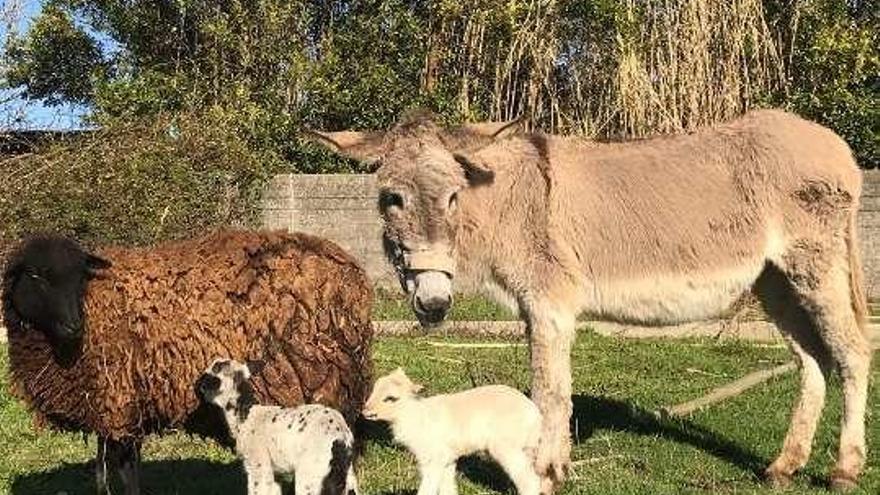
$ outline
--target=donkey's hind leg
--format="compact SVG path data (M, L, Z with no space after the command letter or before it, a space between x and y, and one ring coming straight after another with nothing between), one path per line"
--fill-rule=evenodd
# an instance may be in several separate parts
M802 244L802 249L796 250L785 258L786 266L785 271L797 296L815 324L819 335L838 368L843 383L844 407L837 464L831 475L831 484L834 489L843 490L854 488L866 458L865 435L865 415L870 368L871 348L867 333L856 308L862 306L862 302L852 300L862 292L854 288L851 270L859 270L858 266L850 266L843 240L823 244Z
M768 482L777 487L785 487L790 483L792 475L806 464L809 458L816 429L825 402L826 384L825 377L830 366L830 357L809 314L802 307L785 275L773 266L768 266L755 285L755 290L766 312L776 324L794 354L800 370L800 393L792 412L790 424L780 454L765 472Z

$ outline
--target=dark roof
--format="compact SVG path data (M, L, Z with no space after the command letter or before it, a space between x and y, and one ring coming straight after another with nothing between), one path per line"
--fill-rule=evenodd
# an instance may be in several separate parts
M45 143L53 141L77 137L92 132L87 130L54 131L50 130L22 130L20 131L0 131L0 156L10 156L23 154L31 152L39 145Z

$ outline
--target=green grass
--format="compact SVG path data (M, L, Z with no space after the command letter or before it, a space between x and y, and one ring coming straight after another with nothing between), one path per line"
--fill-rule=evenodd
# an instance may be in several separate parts
M708 341L636 341L608 338L582 332L573 354L575 422L574 474L561 493L567 494L775 493L763 487L756 475L779 449L796 389L794 373L774 380L729 401L680 421L658 419L649 412L659 407L688 400L754 370L789 360L788 351L733 342L718 344ZM94 451L94 437L84 443L80 435L35 431L25 410L19 402L0 393L0 491L21 494L94 493L89 461ZM459 390L477 384L501 382L523 389L528 385L527 348L522 345L498 348L442 348L433 344L465 342L461 339L423 338L387 338L376 341L374 355L378 374L402 366L431 393ZM207 441L197 441L180 434L148 439L145 449L144 486L149 494L245 493L241 467L230 454ZM371 426L358 471L364 494L412 494L419 484L413 458L392 443L384 429ZM836 453L840 400L837 384L833 384L811 462L789 493L825 493L822 483ZM504 477L493 465L478 457L462 461L459 476L459 491L467 495L511 490ZM869 400L869 463L863 476L860 493L873 495L880 491L880 468L878 464L880 392L873 386ZM0 352L0 369L7 369L6 350ZM873 381L880 379L880 367L875 360ZM6 377L0 372L0 384L6 389Z

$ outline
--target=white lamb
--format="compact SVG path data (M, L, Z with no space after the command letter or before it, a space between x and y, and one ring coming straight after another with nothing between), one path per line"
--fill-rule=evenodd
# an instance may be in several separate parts
M249 379L252 373L258 373L262 364L250 362L246 365L233 360L216 359L198 380L197 387L202 399L223 409L237 453L241 456L247 476L249 495L281 495L281 488L274 476L294 474L295 495L358 495L357 485L352 465L353 435L339 411L319 405L305 405L294 408L256 405Z
M483 451L496 460L512 480L520 495L539 495L543 481L535 469L534 462L540 437L542 417L534 403L517 390L503 385L484 386L453 394L446 394L423 398L416 396L423 387L412 382L401 368L377 380L363 411L365 419L389 422L395 438L416 457L421 477L418 495L453 495L457 493L455 478L456 461L460 457Z

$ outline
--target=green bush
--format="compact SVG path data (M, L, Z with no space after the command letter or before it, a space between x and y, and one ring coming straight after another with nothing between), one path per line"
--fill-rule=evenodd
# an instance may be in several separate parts
M0 227L0 240L7 245L20 237L40 231L62 232L87 242L107 242L140 245L171 238L180 238L225 225L256 223L260 195L267 180L285 166L273 152L261 151L242 138L237 123L224 119L222 112L209 112L200 115L182 114L105 123L104 127L85 136L47 145L41 152L0 161Z

